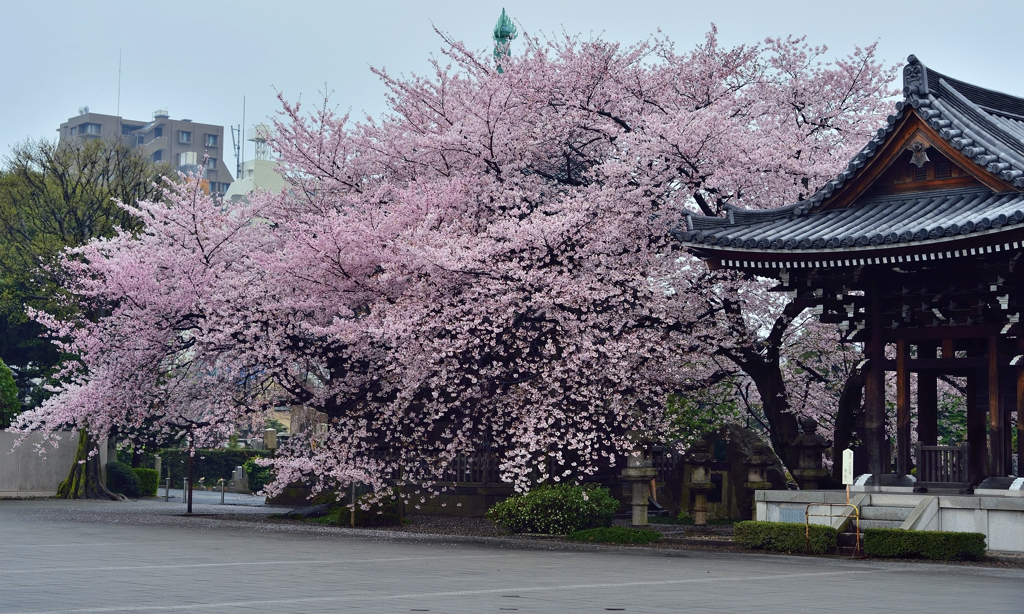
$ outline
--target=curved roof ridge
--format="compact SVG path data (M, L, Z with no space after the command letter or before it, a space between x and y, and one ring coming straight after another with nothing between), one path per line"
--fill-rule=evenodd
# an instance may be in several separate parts
M1024 118L1024 98L962 81L948 76L940 72L929 69L929 90L937 94L931 85L933 76L936 83L945 80L950 87L973 103L981 106L992 112L1009 114L1019 118Z

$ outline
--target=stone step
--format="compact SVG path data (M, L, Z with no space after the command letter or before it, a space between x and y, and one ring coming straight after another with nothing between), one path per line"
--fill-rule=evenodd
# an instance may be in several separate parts
M927 495L917 494L872 493L870 496L870 505L873 506L914 507Z
M872 505L864 507L860 510L861 520L881 520L902 521L906 520L913 511L914 507L877 506Z
M862 518L860 521L860 528L862 532L867 529L872 528L882 528L899 529L904 521L900 520L889 520L867 519Z
M857 539L857 534L854 532L842 532L837 534L837 543L840 547L847 546L855 546ZM863 535L861 535L861 542L863 542Z

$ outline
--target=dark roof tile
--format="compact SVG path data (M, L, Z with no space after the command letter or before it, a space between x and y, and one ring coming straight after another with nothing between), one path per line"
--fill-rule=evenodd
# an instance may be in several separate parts
M676 237L685 243L779 250L819 249L917 242L1024 223L1024 194L1016 193L995 194L986 188L964 188L906 195L884 196L861 199L856 207L819 212L808 215L795 215L795 208L743 212L742 219L736 211L732 223L726 218L693 216L690 229L676 231Z

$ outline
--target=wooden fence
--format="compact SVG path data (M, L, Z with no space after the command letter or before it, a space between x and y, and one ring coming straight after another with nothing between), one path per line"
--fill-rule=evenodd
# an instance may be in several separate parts
M969 445L965 443L959 446L930 446L916 443L917 469L917 488L966 488L970 486L970 480L968 468L969 450Z

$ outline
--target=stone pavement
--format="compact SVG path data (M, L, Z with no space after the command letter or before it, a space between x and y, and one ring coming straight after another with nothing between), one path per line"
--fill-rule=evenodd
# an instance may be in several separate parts
M181 502L78 502L32 500L0 502L0 613L204 612L231 613L383 612L483 613L712 612L972 612L1021 614L1024 609L1024 570L929 564L910 564L696 551L659 551L603 548L524 548L420 536L391 537L381 532L314 528L219 519L213 516L181 517ZM230 512L256 515L273 511L272 507L238 506ZM197 505L197 513L223 512L222 506Z

